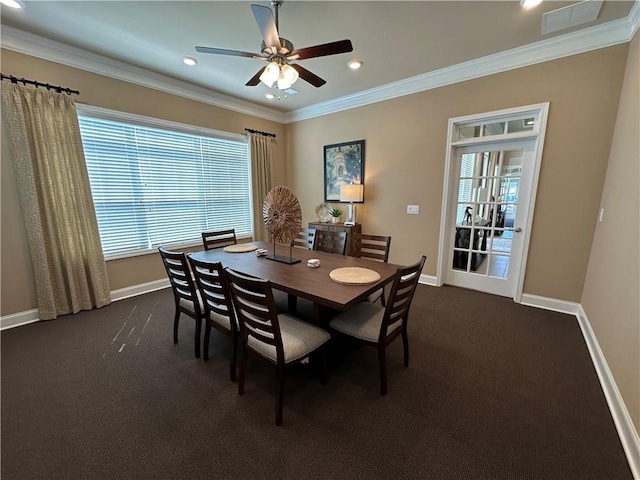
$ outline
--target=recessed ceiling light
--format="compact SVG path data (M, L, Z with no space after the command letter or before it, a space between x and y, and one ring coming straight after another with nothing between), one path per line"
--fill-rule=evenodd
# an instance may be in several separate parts
M520 3L523 8L529 9L534 7L540 4L544 0L521 0Z
M352 60L348 62L348 67L352 69L352 70L356 70L360 68L363 64L364 63L360 60L359 60L355 59L357 60Z
M187 65L192 66L196 65L198 63L197 60L191 57L186 56L184 57L183 58L183 63Z
M270 100L275 98L275 95L272 93L267 93L264 95L267 99L271 99Z
M20 0L0 0L0 3L14 9L20 9L25 7L25 4Z

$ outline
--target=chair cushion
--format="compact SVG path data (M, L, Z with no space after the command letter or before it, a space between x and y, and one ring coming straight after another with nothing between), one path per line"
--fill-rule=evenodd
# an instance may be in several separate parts
M353 308L340 314L330 321L329 326L333 329L344 334L370 342L378 343L380 331L385 310L385 308L368 302L361 302ZM387 335L401 327L402 322L398 321L388 329Z
M280 314L278 317L283 345L285 363L289 363L304 357L308 355L330 339L330 334L324 330L316 326L298 319L287 314ZM276 351L275 347L261 342L250 336L247 341L250 347L275 363L277 362Z
M380 299L384 290L383 289L379 289L368 296L367 299L368 302L374 303Z
M195 315L195 311L193 301L188 300L181 297L179 303L180 306L187 309ZM199 303L201 313L204 313L204 309L202 301L199 292L195 292Z
M210 315L210 319L217 324L221 325L222 326L227 330L231 331L230 317L226 316L213 311L211 311ZM236 327L238 327L237 318L235 322L236 323Z

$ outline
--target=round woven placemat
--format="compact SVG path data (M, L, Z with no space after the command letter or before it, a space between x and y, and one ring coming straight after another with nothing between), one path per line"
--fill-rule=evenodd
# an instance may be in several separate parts
M329 274L331 279L337 283L349 285L363 285L377 282L381 277L377 272L366 268L358 267L342 267L332 270Z
M253 251L257 249L257 246L252 244L233 244L235 245L230 245L223 248L224 252L235 253L243 253Z

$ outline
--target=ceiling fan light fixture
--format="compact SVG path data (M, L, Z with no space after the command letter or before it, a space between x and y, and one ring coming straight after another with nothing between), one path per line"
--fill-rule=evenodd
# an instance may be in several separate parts
M279 79L280 75L280 69L279 65L275 62L270 62L265 68L263 72L259 77L262 82L270 88L272 87L273 83Z
M532 8L540 4L544 0L521 0L520 3L523 8L528 9Z
M19 0L0 0L0 3L14 9L20 9L25 8L25 5L23 1Z
M251 9L263 39L261 43L261 54L256 54L243 51L201 46L196 46L195 50L200 53L224 55L257 59L268 62L267 66L263 67L248 80L245 86L254 87L262 83L271 88L278 81L277 88L282 91L290 89L292 84L299 78L317 88L327 84L325 80L296 63L292 66L288 65L288 61L309 59L351 52L353 51L353 46L350 40L346 39L308 47L296 50L291 42L279 36L278 17L278 9L284 0L271 0L272 9L263 5L251 4Z
M285 78L284 74L281 73L278 79L277 84L277 88L280 90L285 90L291 87L291 83Z
M291 66L285 63L281 68L281 73L284 78L289 84L288 88L296 82L299 77L299 72Z

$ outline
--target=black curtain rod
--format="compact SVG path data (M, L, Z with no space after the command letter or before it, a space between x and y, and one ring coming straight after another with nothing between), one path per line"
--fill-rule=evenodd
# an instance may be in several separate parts
M276 134L271 133L267 132L260 131L248 128L245 128L245 132L246 131L250 133L259 134L265 136L276 138Z
M1 80L10 80L13 84L21 83L25 85L29 84L38 87L44 87L48 90L54 89L58 94L63 92L69 95L74 94L80 95L79 91L68 88L41 82L33 80L28 80L24 78L19 78L12 75L7 75L0 72Z

